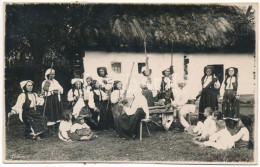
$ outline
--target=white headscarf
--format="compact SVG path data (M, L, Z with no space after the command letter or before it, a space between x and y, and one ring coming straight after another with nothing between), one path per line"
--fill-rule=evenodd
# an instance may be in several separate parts
M51 72L55 72L55 70L50 68L46 70L45 75L45 79L49 79L47 77L47 75L51 74Z
M26 90L23 89L25 85L29 82L32 82L30 83L34 84L34 82L30 80L25 80L21 82L20 81L20 86L23 92Z
M83 83L83 79L77 78L75 78L71 80L71 84L75 84L77 81L81 81L79 82Z

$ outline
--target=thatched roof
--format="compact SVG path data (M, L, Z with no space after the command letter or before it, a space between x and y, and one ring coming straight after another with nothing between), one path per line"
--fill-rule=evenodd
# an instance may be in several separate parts
M143 41L146 40L148 52L170 52L172 47L174 52L254 52L255 48L255 40L254 21L252 17L255 13L245 13L237 7L233 6L207 5L115 5L107 4L77 5L65 4L48 5L7 5L7 43L11 41L15 41L20 32L29 34L32 45L39 40L44 47L61 48L63 52L67 48L72 48L86 50L120 51L133 52L143 52ZM14 46L10 44L7 46ZM20 28L21 30L15 30Z

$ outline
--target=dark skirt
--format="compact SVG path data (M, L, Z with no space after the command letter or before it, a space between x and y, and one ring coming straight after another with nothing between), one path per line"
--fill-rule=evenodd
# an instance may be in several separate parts
M239 108L240 110L239 100L236 99L236 92L232 90L225 90L224 96L223 98L222 109L223 117L230 118L239 118Z
M45 111L45 115L47 118L48 122L55 122L60 121L61 117L62 110L62 106L61 103L58 98L58 95L51 95L47 97L46 107Z
M203 115L204 113L205 108L210 107L214 110L218 110L218 102L217 95L216 91L213 90L209 88L207 89L205 89L202 93L201 98L200 96L199 109L199 120L201 121L203 121L207 118Z
M148 89L143 89L142 93L145 97L147 99L148 107L153 106L154 106L154 99L152 91Z
M31 127L29 128L33 128L32 129L35 134L46 131L48 129L47 126L47 118L43 116L42 115L38 110L34 110L33 108L26 111L23 111L22 116L23 116L23 120L26 126L26 128ZM27 130L28 132L28 129Z
M116 104L112 104L112 112L114 120L114 125L117 130L118 124L118 120L122 112L123 108L123 106L122 106L117 103Z
M139 136L139 125L142 119L144 119L146 114L145 113L142 108L138 108L135 114L133 115L128 115L125 113L119 116L118 122L117 133L122 137L128 139L133 139L135 135L136 137Z
M99 124L98 126L100 130L107 129L109 129L113 127L114 126L114 122L112 113L111 108L111 102L107 100L105 100L104 102L103 100L102 106L100 108L100 117Z

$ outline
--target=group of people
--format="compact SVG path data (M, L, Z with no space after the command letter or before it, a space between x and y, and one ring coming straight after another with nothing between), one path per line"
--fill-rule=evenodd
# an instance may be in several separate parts
M140 84L140 90L128 94L128 85L123 91L123 82L109 76L106 67L97 67L98 78L94 79L89 75L85 80L79 78L75 78L71 80L72 87L67 94L68 108L64 109L61 103L61 94L63 94L63 88L55 78L55 70L51 68L45 72L45 79L42 83L42 93L38 95L32 91L34 82L30 80L22 81L20 85L23 91L18 97L16 105L12 109L12 113L19 113L19 119L26 124L25 137L32 136L33 139L40 140L46 131L53 132L58 132L59 139L66 141L88 140L98 138L91 130L116 130L118 136L127 139L134 139L138 137L139 133L139 124L142 119L150 119L149 111L149 107L157 105L162 105L169 109L171 108L178 113L159 115L166 130L170 129L173 122L177 116L184 130L200 136L197 142L203 141L203 145L222 149L231 148L232 144L224 148L223 143L229 135L225 125L225 120L234 120L241 128L237 135L231 137L233 142L240 141L249 141L248 132L245 127L248 126L239 115L238 70L239 69L233 67L229 68L225 71L225 78L221 91L220 88L220 83L214 72L214 67L208 65L204 69L204 75L201 80L202 90L196 98L196 101L200 96L199 109L199 121L196 127L190 125L186 119L186 115L195 111L196 106L193 99L189 99L188 92L184 90L186 84L185 80L178 80L175 86L172 75L174 71L172 66L161 72L163 76L161 81L160 90L155 90L153 85L152 71L149 67L147 56L145 66L141 69L143 78ZM222 106L222 111L217 113L219 99L223 99ZM43 105L43 112L39 111L38 106ZM217 114L218 118L215 118Z

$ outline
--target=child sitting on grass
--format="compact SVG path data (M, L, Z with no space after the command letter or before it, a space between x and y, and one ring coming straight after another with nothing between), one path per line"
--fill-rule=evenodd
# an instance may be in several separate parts
M203 146L212 147L218 149L226 150L227 149L232 149L230 148L234 147L234 141L232 136L228 130L227 130L225 121L221 120L218 120L216 123L217 131L216 133L211 136L210 135L209 141L206 141L202 143L200 142L196 143Z
M207 117L205 121L204 122L203 124L200 120L197 124L198 125L194 127L193 132L194 133L201 136L199 139L201 141L209 140L207 139L216 132L216 124L215 119L213 115L213 111L211 107L206 107L208 108L205 108L204 116Z
M65 110L63 113L62 121L60 122L59 131L58 135L61 140L69 142L72 141L80 141L89 140L97 138L97 136L93 134L89 127L85 122L84 124L84 118L78 117L78 118L75 122L77 123L72 124L72 114L70 110Z
M237 134L232 136L234 140L236 149L237 148L242 148L244 147L253 148L253 143L251 139L250 141L250 131L252 131L252 122L251 118L250 118L246 116L241 116L241 117L237 124Z

